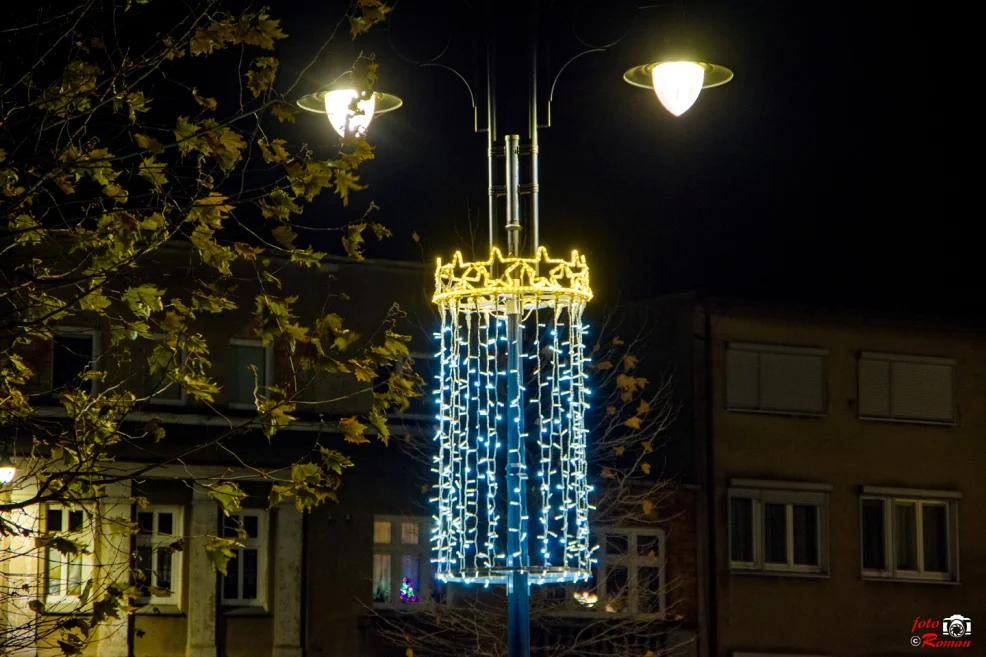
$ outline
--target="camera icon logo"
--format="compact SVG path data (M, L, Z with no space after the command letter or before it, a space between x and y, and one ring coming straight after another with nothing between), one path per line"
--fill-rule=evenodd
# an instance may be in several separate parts
M944 619L942 623L942 633L957 639L971 634L971 620L961 615L956 614Z

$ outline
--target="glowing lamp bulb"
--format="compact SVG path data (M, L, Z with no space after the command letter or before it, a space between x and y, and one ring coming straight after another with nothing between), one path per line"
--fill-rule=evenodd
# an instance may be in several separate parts
M16 468L11 464L0 465L0 484L8 484L13 480L16 474Z
M354 135L360 137L365 135L374 113L376 104L375 94L356 102L356 110L352 109L353 100L359 96L358 91L351 89L331 91L325 94L325 110L331 125L340 136Z
M681 61L660 63L652 69L652 83L657 96L664 107L675 116L679 116L688 110L698 98L704 84L705 70L702 66L694 62Z

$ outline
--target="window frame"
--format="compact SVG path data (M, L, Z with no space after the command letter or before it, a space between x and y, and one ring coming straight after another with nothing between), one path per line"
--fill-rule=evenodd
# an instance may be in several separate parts
M151 595L135 599L135 604L149 606L172 606L180 609L183 591L183 551L177 551L173 553L172 568L172 582L171 595L167 597L162 597ZM145 508L137 508L135 513L154 513L154 528L151 535L151 542L162 536L157 530L159 513L171 513L173 517L173 533L169 535L170 543L180 540L184 535L184 507L176 505L150 504ZM136 551L141 545L141 539L149 535L138 533L134 537L134 559L136 563ZM155 582L144 582L148 586L158 586Z
M54 510L62 514L62 528L70 527L69 512L80 511L83 515L83 529L73 532L66 529L59 530L57 534L71 537L84 543L88 553L79 555L81 568L80 580L82 588L79 595L59 594L53 595L49 593L50 563L50 556L55 553L60 559L60 565L63 569L68 566L65 556L50 547L43 547L43 558L39 560L42 571L40 579L47 611L57 612L76 608L82 605L81 593L85 591L85 583L93 579L94 563L93 553L96 545L95 535L92 524L87 516L86 509L81 507L77 508L59 503L45 503L43 507L44 513L42 520L47 531L48 518ZM67 587L67 574L59 581Z
M401 574L400 561L402 556L414 554L419 559L419 578L417 595L419 599L426 599L432 595L432 584L430 531L432 526L432 518L424 516L373 514L374 532L376 522L390 522L390 543L375 542L375 537L371 538L371 582L373 578L372 564L373 558L379 554L390 555L390 568L391 600L387 602L379 602L372 599L373 593L371 588L371 603L373 608L384 609L414 610L418 605L401 603L399 597ZM418 544L405 544L401 542L402 522L416 522L418 527Z
M56 340L60 337L76 338L81 337L91 337L91 343L91 371L98 371L100 348L100 331L94 328L67 326L56 327L52 332L52 339L50 345L49 379L52 397L59 398L61 393L55 387L55 368ZM93 380L90 383L90 395L99 394L99 381Z
M860 571L863 580L890 580L894 581L940 583L950 584L959 582L959 539L958 502L961 498L961 492L887 488L864 486L858 500L859 522ZM946 572L924 570L923 507L927 504L946 507L946 554L948 568ZM864 556L863 539L865 530L862 509L865 500L879 500L883 502L884 570L864 568ZM895 521L893 510L896 504L915 504L915 558L918 566L918 570L902 570L897 568L895 549Z
M725 410L732 412L801 417L828 417L829 398L826 371L826 360L830 353L826 348L791 345L737 342L726 341L724 345L723 362L723 400ZM763 390L761 372L763 354L815 357L821 359L821 411L803 410L771 409L763 407ZM757 408L742 407L730 404L728 362L730 350L757 354Z
M256 516L258 520L257 538L237 539L241 545L231 549L236 553L237 564L243 564L243 550L252 549L257 550L257 598L247 599L242 597L243 589L243 574L244 570L237 565L237 597L233 598L226 597L223 583L226 576L220 578L220 604L224 607L260 607L266 609L267 605L268 573L268 565L270 546L270 526L269 511L261 509L244 508L238 511L228 514L230 518L238 517L241 524L243 516ZM222 526L219 534L224 534Z
M270 387L273 382L274 352L271 344L264 345L262 341L258 339L246 338L231 338L228 343L228 346L251 347L256 347L264 350L264 362L265 370L263 380L260 386L262 390ZM231 409L257 411L257 407L254 401L248 402L234 401L230 400L227 393L227 407ZM227 358L227 369L226 374L228 383L231 367L231 359Z
M776 482L749 480L734 480L727 494L726 516L727 530L727 554L730 572L737 573L809 577L828 577L830 572L829 493L832 487L827 484L801 484L794 482ZM816 506L818 565L794 564L794 531L793 514L795 505ZM765 559L764 513L766 504L785 505L785 538L786 564L768 563ZM735 529L731 516L733 499L750 499L752 507L751 532L753 561L734 561L732 552L733 538Z
M857 374L856 378L857 390L856 396L857 415L858 419L863 421L884 422L938 426L957 426L958 422L957 384L956 373L957 362L954 358L860 351L856 358ZM898 363L923 365L948 366L951 371L951 394L952 418L948 420L915 419L904 417L895 416L893 410L893 366ZM864 361L888 362L889 366L888 395L890 395L890 407L888 416L872 415L865 415L862 410L860 400L862 369L860 365Z
M187 392L183 386L176 382L174 383L180 391L180 399L173 399L163 398L156 396L152 396L147 400L151 405L170 406L185 406L188 402ZM181 347L177 350L181 361L181 367L184 367L188 357L188 352L185 347ZM152 349L157 344L157 340L164 338L165 334L153 334ZM149 378L150 374L149 367L146 372ZM144 378L144 385L146 386L148 379ZM142 392L142 394L148 394L146 388Z

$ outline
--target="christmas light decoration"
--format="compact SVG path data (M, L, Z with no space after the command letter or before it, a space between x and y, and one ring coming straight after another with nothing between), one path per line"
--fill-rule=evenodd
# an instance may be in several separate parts
M405 603L410 602L417 602L417 598L415 590L411 584L408 577L403 577L399 594L401 601Z
M435 396L438 408L434 470L438 480L433 540L439 580L486 584L505 583L513 571L527 572L532 584L589 580L593 558L588 522L590 486L587 479L585 414L588 401L583 309L592 296L586 259L574 251L570 261L551 259L542 247L533 258L506 257L495 247L487 261L465 262L459 252L448 265L438 261L434 302L440 307L441 329L437 334L439 366ZM516 422L521 449L508 449L509 422ZM507 551L508 533L519 532L519 542L529 549ZM519 366L511 369L507 353L512 339ZM520 483L509 491L508 469ZM512 512L516 522L506 522Z

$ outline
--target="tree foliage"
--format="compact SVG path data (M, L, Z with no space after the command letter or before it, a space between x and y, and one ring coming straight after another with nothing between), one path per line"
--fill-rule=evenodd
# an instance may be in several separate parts
M187 463L201 450L219 447L236 459L232 438L259 429L269 440L320 401L304 395L317 380L338 379L344 395L364 395L370 400L364 418L322 419L323 430L340 434L284 470L254 472L272 483L270 505L291 499L300 511L335 498L344 468L353 465L343 446L368 442L368 431L387 441L386 412L406 408L421 380L395 362L408 360L408 336L399 333L397 307L372 334L360 335L309 288L286 289L285 275L319 266L326 256L324 233L335 230L339 248L352 258L362 259L367 225L381 239L390 233L381 225L327 218L322 203L319 216L303 222L302 213L324 195L348 206L364 186L357 171L375 153L365 138L347 138L328 156L291 140L300 82L312 65L294 68L290 77L275 54L287 34L268 8L241 9L220 0L173 3L145 0L81 0L67 10L35 7L8 16L0 33L7 42L0 69L0 441L15 452L18 474L0 498L1 561L38 553L36 545L70 558L92 547L40 526L36 509L54 503L80 510L96 535L108 531L103 509L106 489L169 463ZM36 590L4 588L0 605L15 602L32 613L0 634L0 653L41 640L76 655L94 638L100 623L126 613L148 586L121 555L122 568L101 568L70 613L52 616ZM219 344L203 327L222 323L242 308L250 310L249 334L285 355L292 371L269 386L254 373L254 416L227 418L217 402L224 386L212 371ZM226 420L206 442L167 451L168 427L156 418L136 425L132 418L156 398L179 390L201 413ZM106 336L94 365L62 389L53 390L42 358L58 331L68 326L99 327ZM389 8L378 0L358 0L340 20L355 38L385 19ZM245 495L234 479L194 480L227 515L238 510ZM211 536L205 548L219 572L224 571L237 538ZM169 281L159 269L178 255L196 263L195 278ZM377 64L361 56L348 73L360 90L372 90ZM139 467L122 467L115 458L123 447L144 449L153 457ZM114 515L115 531L136 532L128 511Z

